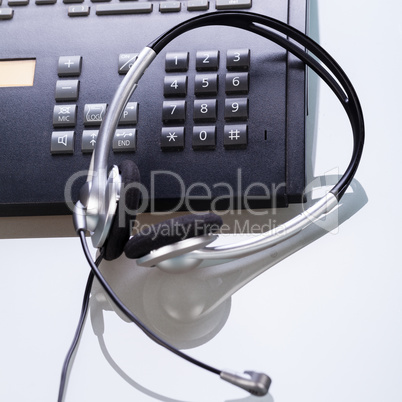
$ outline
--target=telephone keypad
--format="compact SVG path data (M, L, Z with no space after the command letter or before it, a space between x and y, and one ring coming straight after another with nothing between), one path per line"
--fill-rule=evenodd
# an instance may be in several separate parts
M245 149L248 143L248 127L246 123L249 118L249 99L238 95L245 95L249 93L250 78L248 70L250 66L250 49L230 49L225 52L226 58L226 72L222 74L223 69L219 67L220 50L208 50L196 51L195 55L188 52L167 52L165 58L165 70L168 74L164 78L164 98L186 98L186 100L164 100L162 107L162 121L165 126L180 123L186 126L194 122L192 129L192 150L212 150L216 148L219 134L223 137L223 145L225 149ZM172 128L166 127L162 128L161 145L161 150L184 150L184 141L177 146L178 142L175 138L179 134L184 136L185 126L181 130L176 126ZM195 68L194 85L188 82L188 76L175 74L176 72L185 70L192 74L191 68ZM235 124L222 126L220 122L236 122L236 120L245 124ZM224 88L220 88L219 81L220 74L224 84ZM224 101L220 96L218 102L218 94L224 94ZM170 141L166 139L170 134ZM208 71L217 71L214 74ZM207 125L211 122L215 125Z

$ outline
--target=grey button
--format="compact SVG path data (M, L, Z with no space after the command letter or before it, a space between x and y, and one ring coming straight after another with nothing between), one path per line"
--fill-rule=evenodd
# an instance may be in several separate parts
M68 11L68 16L73 17L84 16L88 16L90 13L90 7L86 5L80 5L76 6L69 6Z
M8 3L9 6L24 6L29 4L29 0L9 0Z
M77 105L73 105L58 105L54 106L53 115L53 127L71 127L75 126L76 122L77 110Z
M124 129L117 129L114 135L113 140L113 145L112 147L114 152L132 152L136 151L136 128L126 128Z
M137 124L138 118L138 103L136 102L128 102L127 105L122 113L121 118L120 116L119 124L123 125L128 124Z
M194 100L194 121L206 121L215 122L217 118L217 99L204 99L202 100Z
M252 6L252 0L216 0L216 9L220 10L229 9L244 9L251 8Z
M167 12L177 12L181 11L181 2L175 1L167 1L169 2L160 3L159 7L159 11L162 13Z
M82 57L80 56L61 56L60 58L59 56L58 67L58 74L60 77L75 76L79 76L81 72L82 62Z
M197 51L196 56L196 70L199 71L214 71L218 70L219 64L219 51L217 50L209 50L205 51Z
M63 0L64 5L65 4L76 3L82 3L85 1L83 0Z
M99 104L85 104L84 109L84 126L100 125L103 120L104 117L106 112L107 105L106 103L103 103Z
M140 3L116 4L98 5L96 8L96 15L109 15L130 14L151 13L153 8L153 4L151 3L140 2Z
M248 120L248 98L232 98L225 100L225 109L224 114L225 120Z
M227 149L244 148L247 146L248 138L248 126L244 124L239 125L224 125L224 147Z
M227 69L230 70L248 70L250 66L250 49L232 49L227 51Z
M207 149L214 149L216 145L216 126L194 126L193 129L192 147L196 150Z
M121 54L119 55L118 64L118 73L121 74L126 74L132 66L136 60L138 56L138 53L127 53L125 54Z
M187 52L169 52L166 54L165 65L165 71L168 72L183 72L188 70L189 60L189 53Z
M84 130L82 136L82 144L81 149L83 153L88 153L92 152L95 148L97 140L98 132L98 130Z
M4 20L13 18L14 10L10 8L0 8L0 20Z
M209 1L207 0L191 0L193 1L188 1L187 6L188 11L204 11L209 9Z
M249 74L246 72L241 72L237 73L228 73L226 76L225 86L225 90L226 94L247 94L249 89Z
M162 119L164 123L184 122L186 117L186 103L183 99L183 101L171 100L173 101L164 101L163 104L162 115Z
M75 131L59 131L57 132L52 132L51 143L51 154L72 154L74 151L74 143Z
M183 75L169 75L164 78L164 97L183 97L187 95L187 76Z
M79 80L58 80L56 84L56 86L55 97L56 101L75 101L78 99L79 91Z
M217 95L218 91L218 74L197 74L195 78L194 91L197 96L210 95Z
M58 1L56 0L35 0L35 4L37 5L54 4Z
M180 150L184 150L184 134L185 130L184 127L163 127L161 131L160 143L162 150L173 150L171 151Z

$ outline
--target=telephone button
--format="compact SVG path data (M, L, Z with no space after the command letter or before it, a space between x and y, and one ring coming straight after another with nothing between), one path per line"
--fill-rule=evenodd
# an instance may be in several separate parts
M230 73L226 74L225 87L225 92L230 95L237 94L247 94L249 89L249 74L245 72L240 72L238 73Z
M207 0L191 0L193 1L188 1L187 6L187 10L190 11L204 11L209 9L209 1Z
M185 97L187 94L187 84L188 78L184 75L175 75L171 76L166 76L164 79L164 97Z
M95 148L97 140L98 132L100 131L96 130L84 130L82 134L82 142L81 151L84 153L88 153L92 152Z
M151 13L153 10L153 4L151 3L139 2L141 3L113 4L97 5L96 10L96 15L117 15L132 14L136 14Z
M51 143L51 154L70 154L74 153L74 143L75 131L60 131L58 132L52 132Z
M204 99L202 100L194 100L194 121L202 121L215 122L217 118L217 99Z
M186 103L183 99L183 101L164 101L163 104L162 115L162 119L164 123L180 122L184 122L186 117Z
M246 148L248 141L248 126L244 124L245 125L224 125L224 145L225 149L234 149L238 148L242 149Z
M59 56L58 67L58 73L59 77L78 76L80 75L82 66L82 57L80 56L61 56L60 58Z
M69 105L58 105L54 106L53 113L53 127L74 127L76 123L77 117L77 105L67 104Z
M211 95L213 96L218 94L218 74L197 74L195 78L194 92L196 96Z
M128 102L124 110L123 111L121 116L119 122L120 125L133 124L137 124L138 120L138 102Z
M184 72L188 70L189 62L189 52L169 52L166 54L165 63L165 71L168 72Z
M232 98L225 100L225 110L224 112L225 120L229 121L232 120L247 120L249 112L248 107L248 98Z
M10 8L7 8L3 7L5 8L0 8L0 20L12 19L14 14L14 10Z
M195 150L201 150L214 149L216 146L216 126L193 126L192 148Z
M252 7L252 0L216 0L216 9L220 10L231 9L247 9Z
M56 84L55 99L57 101L74 101L78 100L79 92L79 80L58 80Z
M125 54L121 54L119 55L118 64L118 73L121 74L126 74L132 66L136 60L138 56L138 53L127 53Z
M117 129L114 135L112 148L114 152L132 152L136 151L136 142L137 130L134 128L127 128L123 129Z
M232 49L227 51L227 56L226 61L228 71L229 70L248 70L250 66L250 49Z
M99 104L85 104L84 109L84 126L100 125L102 122L106 112L107 105L106 103L103 103Z
M184 149L184 134L185 130L184 127L163 127L161 131L161 135L160 140L161 149L165 151L175 151Z
M206 51L197 51L196 56L196 70L199 71L217 71L219 67L219 51L217 50L208 50Z
M73 17L88 16L90 13L90 7L86 5L80 5L76 6L69 6L68 11L68 15L69 17Z
M159 6L159 10L161 13L174 12L180 12L181 10L181 2L177 1L166 1L168 2L160 3Z

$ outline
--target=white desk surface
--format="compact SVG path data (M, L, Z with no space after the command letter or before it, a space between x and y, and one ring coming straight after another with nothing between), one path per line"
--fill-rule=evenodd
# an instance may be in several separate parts
M222 302L201 325L193 319L206 304L214 301L239 283L239 265L213 267L199 274L172 278L155 271L151 274L127 268L123 261L113 269L105 266L113 283L126 291L122 297L152 324L162 325L167 336L190 348L187 352L210 364L239 371L249 369L267 372L273 380L269 395L258 399L179 359L155 345L136 328L108 309L106 302L93 302L92 307L94 321L88 318L70 377L65 401L188 401L363 402L400 402L402 398L402 277L400 225L402 221L401 150L402 82L401 78L402 2L395 0L339 0L311 2L311 34L338 60L350 77L360 97L365 115L367 138L361 166L356 177L362 188L357 185L339 212L340 228L324 235L318 229L297 238L291 244L244 261L247 274L305 245L302 249L282 261L235 293L230 300ZM4 218L0 220L3 238L0 242L1 264L0 401L55 401L62 362L75 330L88 271L77 237L6 239L5 230L11 237L56 232L70 227L69 218ZM311 76L309 130L318 134L313 155L315 176L341 172L350 154L349 128L341 110L327 90ZM104 314L104 333L100 343L94 333L94 323Z

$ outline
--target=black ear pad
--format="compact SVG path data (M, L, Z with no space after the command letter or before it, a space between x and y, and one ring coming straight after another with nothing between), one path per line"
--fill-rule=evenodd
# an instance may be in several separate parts
M129 258L139 258L147 254L151 251L177 242L186 239L202 235L216 231L221 227L223 223L221 217L211 213L199 215L187 215L172 219L167 220L158 224L146 226L137 234L130 239L124 249L125 254Z
M137 217L126 212L135 211L138 209L141 194L137 186L129 186L133 183L140 182L140 174L137 166L132 160L125 160L119 166L119 170L121 175L122 185L122 189L127 188L123 193L118 205L109 234L104 246L104 258L107 260L112 260L117 258L123 253L124 247L129 239L131 232L130 221L134 220ZM120 213L124 213L123 219L119 219Z

